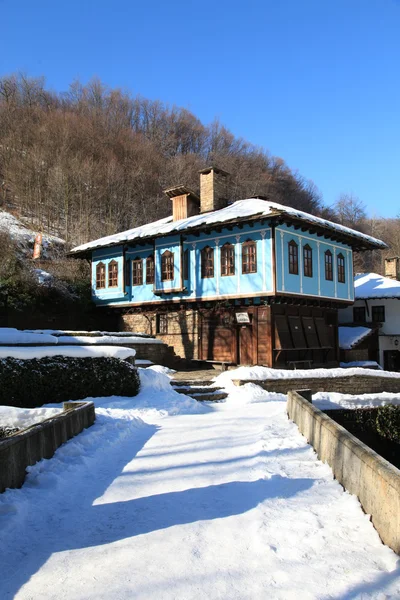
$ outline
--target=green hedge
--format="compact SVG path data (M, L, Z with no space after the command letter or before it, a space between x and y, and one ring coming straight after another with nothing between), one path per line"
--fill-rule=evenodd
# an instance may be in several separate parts
M398 468L400 468L400 405L386 405L374 408L345 409L329 410L325 411L331 418L344 427L363 442Z
M139 375L136 367L128 362L113 358L75 358L59 356L36 359L23 360L11 358L0 359L0 405L4 405L28 408L36 407L49 403L57 403L70 400L79 400L88 397L109 396L113 395L130 397L137 395L140 385Z

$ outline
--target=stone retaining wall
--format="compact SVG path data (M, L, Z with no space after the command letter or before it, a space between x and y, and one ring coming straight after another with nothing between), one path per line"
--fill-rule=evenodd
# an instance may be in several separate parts
M336 479L351 493L357 496L365 512L371 515L371 519L383 542L393 549L396 553L400 554L400 471L380 456L300 395L303 392L288 391L287 412L290 419L296 423L300 431L314 448L321 460L329 464Z
M400 392L400 377L386 377L380 374L375 376L359 374L361 375L354 375L335 377L317 378L313 377L305 378L289 378L257 380L233 380L234 384L239 386L248 383L254 383L268 391L287 394L289 390L306 388L311 390L312 393L323 392L334 392L348 394L359 394L372 393L391 392L396 393Z
M155 336L166 344L172 347L177 355L183 358L190 360L199 358L198 353L199 317L198 311L194 310L166 310L165 313L167 320L167 333L157 333L157 313L145 310L140 313L126 314L122 314L120 320L120 327L121 331L139 331ZM140 356L136 358L146 358Z
M0 441L0 494L7 488L21 487L25 479L27 466L33 465L43 458L51 458L59 446L93 424L95 420L95 410L93 402L64 402L64 413L45 420L5 439Z

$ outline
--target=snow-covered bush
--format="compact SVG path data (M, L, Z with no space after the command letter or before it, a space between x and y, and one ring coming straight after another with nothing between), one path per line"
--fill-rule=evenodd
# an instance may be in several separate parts
M75 358L57 356L37 359L22 360L11 358L0 359L0 405L4 405L31 408L41 406L46 403L53 403L99 396L136 396L139 390L140 382L136 367L128 362L114 358Z

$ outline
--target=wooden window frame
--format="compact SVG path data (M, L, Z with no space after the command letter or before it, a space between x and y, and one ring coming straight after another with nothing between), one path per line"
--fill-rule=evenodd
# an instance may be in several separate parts
M168 333L168 320L167 313L157 313L156 316L156 334L164 335Z
M313 264L312 249L310 245L306 244L303 248L303 273L305 277L313 277Z
M326 250L324 254L325 276L325 280L329 281L333 281L333 256L331 251L330 250Z
M118 286L119 275L118 262L115 260L111 260L108 265L108 287L111 288L117 288Z
M154 254L150 255L146 258L146 285L150 284L154 284L155 267Z
M242 243L242 274L252 274L257 272L257 243L252 240L247 240Z
M235 246L227 241L221 248L220 264L221 268L221 277L230 276L235 276Z
M299 274L298 261L298 244L293 240L288 241L288 264L289 274L297 275Z
M174 255L171 251L167 250L161 255L161 282L168 281L174 281Z
M201 279L208 278L214 278L214 249L210 246L205 246L201 251Z
M96 289L105 289L106 287L106 270L105 263L101 262L96 265Z
M365 306L354 306L353 309L353 322L356 323L365 323L366 321L366 310ZM363 317L362 319L357 316L357 312L359 314L361 313Z
M373 323L381 323L385 322L385 305L376 305L371 307L371 319Z
M339 283L344 283L346 282L345 275L345 260L344 256L341 252L337 257L337 278Z
M136 258L132 260L132 287L135 286L139 286L143 285L143 259L139 257L136 257Z

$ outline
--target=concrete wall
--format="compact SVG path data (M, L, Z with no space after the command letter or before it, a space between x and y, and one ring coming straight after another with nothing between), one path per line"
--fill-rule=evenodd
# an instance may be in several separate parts
M95 417L95 411L93 402L65 402L64 407L64 412L57 416L51 418L0 441L0 493L4 492L6 488L12 488L21 487L25 479L27 466L33 465L43 458L51 458L58 447L94 423Z
M369 375L351 375L338 377L316 378L290 378L258 380L234 380L235 385L243 385L246 383L255 383L268 391L288 394L288 390L308 388L312 393L321 392L335 392L347 394L359 394L372 393L391 392L396 393L400 392L400 377L388 377L379 373L375 376Z
M400 471L365 445L296 392L290 391L288 395L287 410L289 418L297 424L300 431L314 448L320 459L330 465L337 480L351 493L357 496L365 512L371 515L371 519L383 542L393 549L396 553L400 554Z

